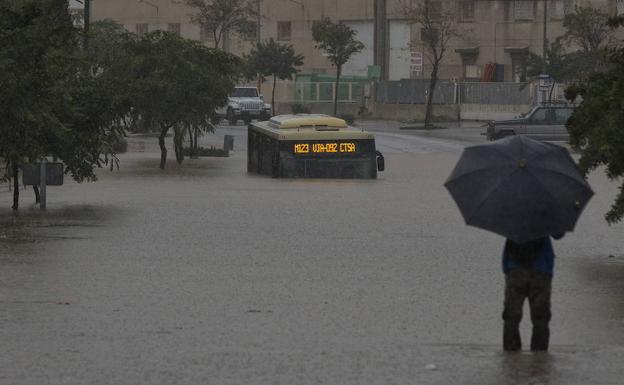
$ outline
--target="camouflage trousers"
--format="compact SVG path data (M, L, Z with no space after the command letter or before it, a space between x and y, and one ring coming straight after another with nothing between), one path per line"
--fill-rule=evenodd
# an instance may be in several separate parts
M528 298L530 308L531 320L533 325L531 343L531 350L536 351L548 350L549 341L549 322L551 318L550 302L552 278L549 274L532 270L528 268L517 268L509 271L505 277L505 290L504 309L502 317L504 321L503 342L504 350L520 350L522 346L519 328L522 317L524 300Z

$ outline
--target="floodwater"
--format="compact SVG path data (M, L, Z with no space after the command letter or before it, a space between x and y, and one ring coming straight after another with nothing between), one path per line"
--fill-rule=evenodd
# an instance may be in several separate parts
M164 172L159 170L156 138L131 138L130 152L123 155L119 172L99 171L99 182L48 188L48 212L42 213L32 205L32 191L22 191L22 210L13 215L6 185L0 187L0 384L463 384L621 384L624 377L624 225L607 226L603 218L618 189L599 171L589 178L596 192L574 232L555 244L558 256L553 291L551 352L506 354L501 351L503 274L500 270L501 237L465 226L452 200L442 186L462 150L465 138L443 139L389 129L379 130L378 146L386 158L386 171L375 181L327 180L280 180L246 174L245 128L223 127L203 144L222 142L223 133L235 135L235 151L231 157L188 160L180 167L171 161ZM528 313L522 331L525 344L530 340Z

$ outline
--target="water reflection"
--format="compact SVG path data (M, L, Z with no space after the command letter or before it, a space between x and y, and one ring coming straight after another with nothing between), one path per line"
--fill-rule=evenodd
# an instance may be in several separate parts
M550 384L555 372L555 357L551 354L547 352L532 353L501 353L500 360L501 375L500 384Z
M89 232L85 233L80 229L102 226L103 222L114 213L116 209L84 205L73 205L50 209L44 213L36 209L27 209L15 212L9 209L0 210L0 263L8 263L17 257L25 257L32 256L34 248L38 243L59 240L67 240L84 239L89 237Z

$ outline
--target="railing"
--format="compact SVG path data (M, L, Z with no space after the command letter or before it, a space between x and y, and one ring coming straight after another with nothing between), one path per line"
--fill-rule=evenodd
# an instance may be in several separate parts
M333 102L336 91L336 84L333 82L277 82L275 92L275 98L276 102L287 103L322 103ZM369 84L366 82L340 82L338 88L338 101L342 103L359 103L363 98L365 87ZM263 85L262 90L265 96L265 100L270 101L272 88L270 84Z
M550 91L541 89L536 83L472 82L457 82L441 80L436 84L433 103L438 104L472 104L513 105L533 105L541 103L548 98ZM398 81L380 81L376 85L375 99L377 103L396 104L423 104L427 102L427 95L429 91L429 79L406 79ZM564 101L563 92L566 86L562 84L556 84L552 94L552 101Z
M444 80L439 80L436 85L433 103L438 104L470 104L522 106L539 104L547 100L550 92L542 89L535 83L487 82L463 82ZM343 103L363 103L365 97L372 94L376 103L387 104L423 104L427 102L427 95L429 91L429 79L405 79L400 81L356 82L341 82L338 87L338 102ZM275 101L279 103L297 103L308 104L333 102L336 91L336 86L334 82L306 82L282 81L276 83L275 96ZM564 102L565 84L556 84L552 94L552 101ZM262 88L266 101L270 103L272 88L272 84L266 82Z

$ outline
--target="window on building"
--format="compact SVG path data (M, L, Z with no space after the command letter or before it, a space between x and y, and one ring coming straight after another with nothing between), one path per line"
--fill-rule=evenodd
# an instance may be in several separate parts
M514 20L519 21L527 21L535 19L536 7L535 8L536 2L532 0L513 0L513 16Z
M292 40L291 39L291 22L289 21L282 21L277 23L277 40L286 41Z
M420 28L420 40L424 42L428 42L437 41L438 37L438 31L435 29Z
M442 2L440 1L430 1L429 3L428 1L429 14L430 18L435 20L441 18L442 14Z
M474 21L475 15L475 0L470 0L468 1L458 1L458 15L460 21Z
M513 55L512 58L512 74L514 82L526 82L527 78L526 60L524 56L518 55L519 56Z
M140 36L149 32L148 24L146 23L137 23L136 26L136 34Z
M616 0L616 13L618 16L623 15L624 15L624 0Z
M181 31L181 28L180 23L168 23L168 32L170 32L180 35Z
M203 41L214 41L214 36L213 32L209 27L209 26L205 24L201 24L200 27L200 40Z
M549 4L548 9L548 17L552 19L562 19L565 15L565 0L551 0L547 3Z
M574 12L575 4L575 0L564 0L564 15L566 15Z
M478 65L472 64L468 64L464 65L464 78L470 80L477 80L481 78L482 72L482 67Z
M503 1L503 5L504 21L510 21L513 17L513 7L512 9L513 2L509 1Z

